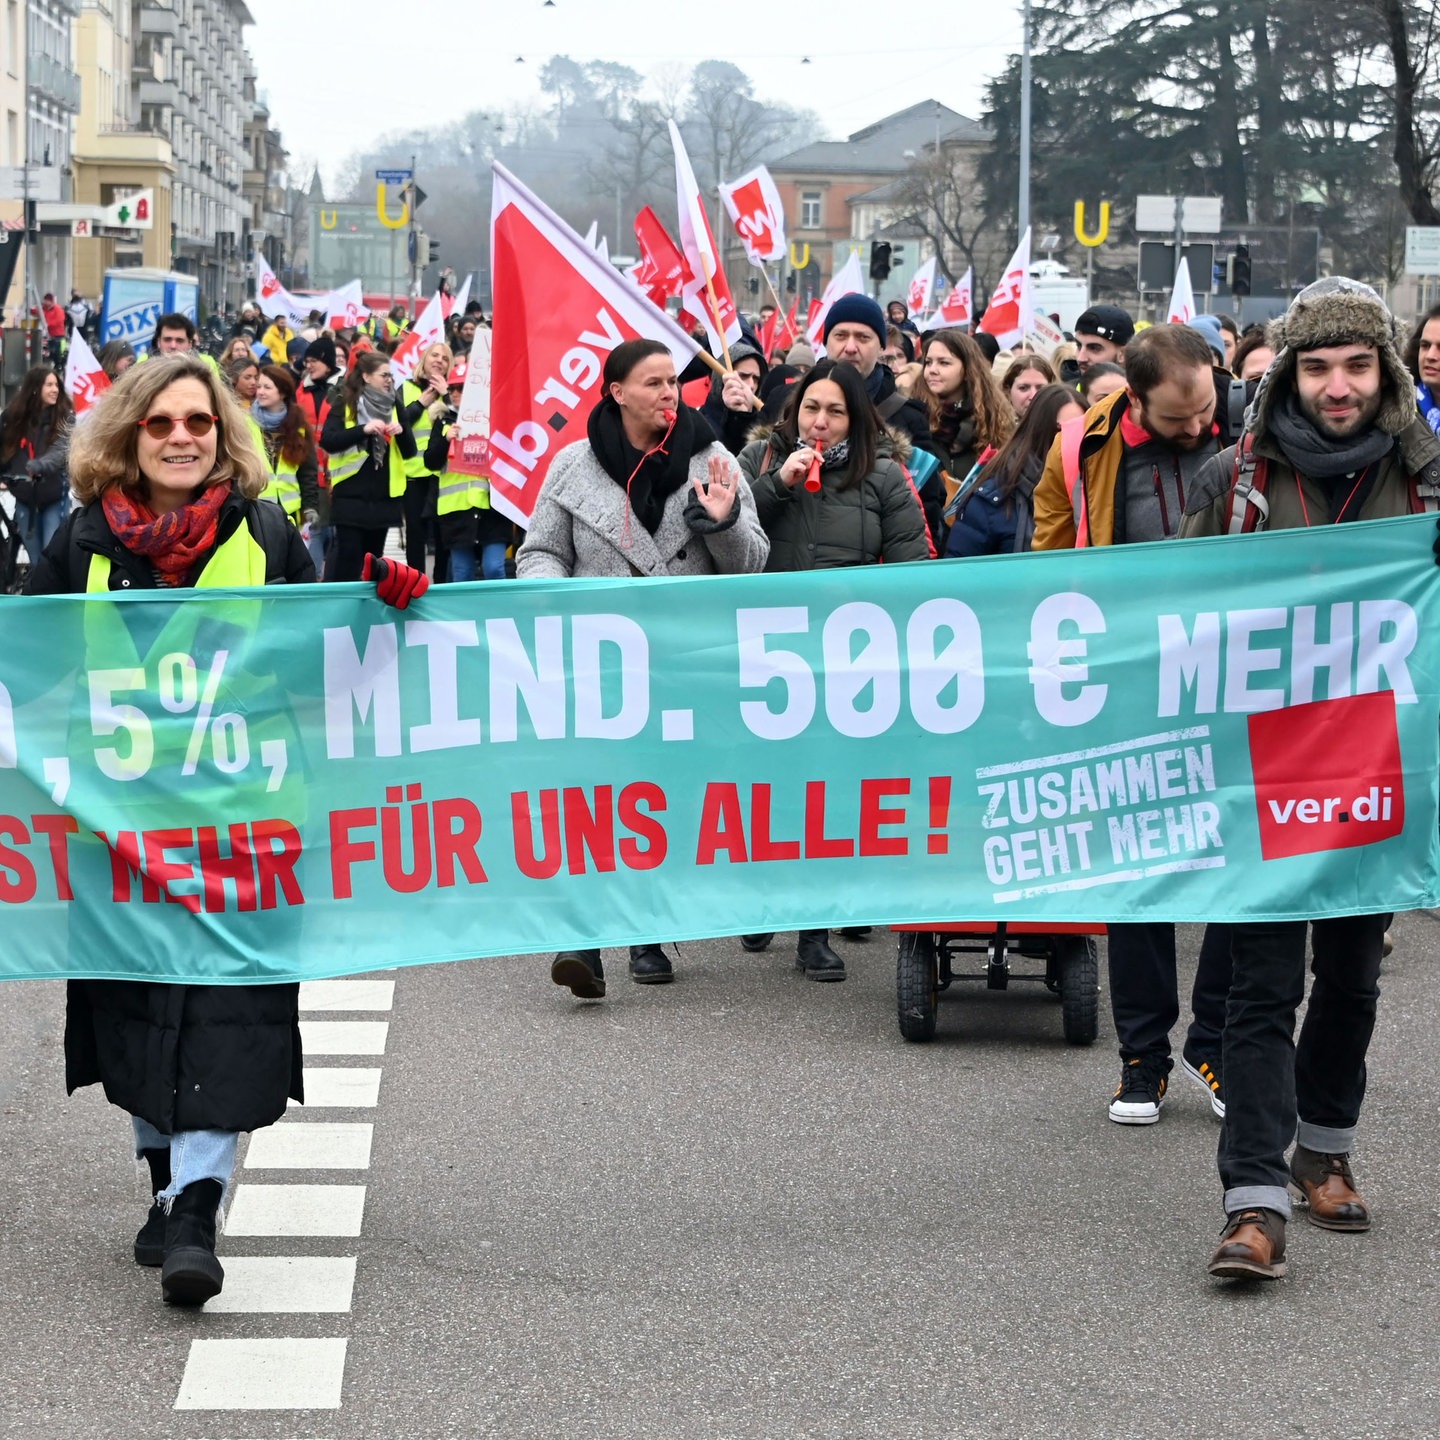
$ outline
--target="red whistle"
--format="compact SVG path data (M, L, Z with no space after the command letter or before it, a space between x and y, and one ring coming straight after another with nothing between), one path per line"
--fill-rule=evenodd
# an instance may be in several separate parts
M668 426L673 426L676 422L678 418L677 412L667 409L661 413Z
M804 483L805 490L810 493L817 493L821 491L822 485L820 476L823 450L823 442L817 440L814 445L815 453L809 465Z

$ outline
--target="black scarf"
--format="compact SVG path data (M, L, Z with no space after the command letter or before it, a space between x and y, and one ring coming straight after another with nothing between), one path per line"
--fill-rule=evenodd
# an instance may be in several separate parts
M653 537L663 518L666 497L688 484L690 460L715 442L714 432L701 415L682 404L677 407L677 420L664 449L647 454L634 448L626 437L619 405L608 395L593 408L588 421L588 437L595 457L608 476L624 490L628 485L629 503L638 520Z
M1324 437L1301 410L1293 390L1281 397L1268 418L1268 428L1285 457L1299 474L1320 482L1331 482L1364 470L1389 453L1396 443L1395 437L1372 425L1349 439L1338 441Z

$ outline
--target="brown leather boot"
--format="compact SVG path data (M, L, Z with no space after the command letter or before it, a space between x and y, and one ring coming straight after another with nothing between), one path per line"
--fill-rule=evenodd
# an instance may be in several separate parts
M1255 1208L1241 1211L1230 1216L1221 1236L1221 1242L1208 1264L1208 1273L1221 1278L1242 1279L1278 1279L1286 1274L1285 1249L1286 1218L1270 1209Z
M1324 1229L1347 1232L1362 1232L1370 1229L1371 1219L1367 1203L1355 1188L1348 1155L1321 1154L1297 1144L1289 1164L1293 1183L1292 1190L1308 1208L1308 1219L1311 1224Z

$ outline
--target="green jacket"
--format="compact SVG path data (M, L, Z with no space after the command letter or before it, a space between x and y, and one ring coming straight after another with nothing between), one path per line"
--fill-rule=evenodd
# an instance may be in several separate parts
M736 457L751 486L762 527L771 541L765 570L769 572L812 570L927 559L930 553L924 516L917 495L886 443L873 469L859 484L843 485L832 475L825 475L821 492L811 495L802 484L787 488L778 475L788 452L766 435L753 441Z

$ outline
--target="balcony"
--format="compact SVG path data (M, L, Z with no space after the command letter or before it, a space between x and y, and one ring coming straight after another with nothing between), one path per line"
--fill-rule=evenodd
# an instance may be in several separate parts
M28 84L31 92L72 113L79 113L81 106L81 81L77 73L41 52L30 56L28 62Z
M164 0L143 0L139 15L139 29L141 35L163 36L173 38L178 36L180 27L178 13Z

